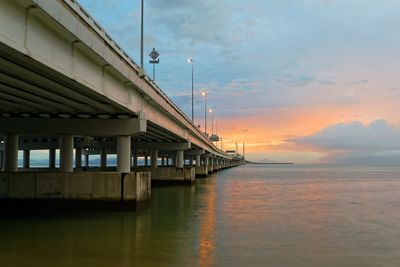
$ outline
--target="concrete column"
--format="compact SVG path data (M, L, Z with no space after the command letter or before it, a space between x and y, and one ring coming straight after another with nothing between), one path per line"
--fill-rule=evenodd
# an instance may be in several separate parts
M205 157L205 165L208 166L209 164L209 157Z
M107 152L105 148L100 148L100 167L103 169L107 168Z
M201 166L201 156L200 155L196 155L196 166L199 167Z
M23 150L23 168L26 169L30 168L30 150Z
M4 147L4 159L3 170L6 172L16 172L18 169L18 135L16 134L7 134L6 136L5 134Z
M53 170L56 166L56 149L49 149L49 168L53 168Z
M146 154L144 157L144 162L145 166L148 166L148 157Z
M82 165L82 148L76 148L75 151L75 168L77 169L81 169Z
M133 152L133 166L137 167L138 163L137 162L137 151L134 147Z
M151 152L151 167L153 168L157 168L158 166L158 162L157 164L158 158L158 151L157 149L153 149Z
M184 166L184 151L182 150L178 150L176 156L177 154L176 161L176 167L179 168L183 168Z
M60 171L63 172L73 172L73 152L74 136L72 135L62 135L60 138Z
M130 165L131 145L131 137L129 136L118 136L117 139L117 172L125 173L129 173L130 171Z
M161 165L164 166L165 166L165 158L166 157L162 156L161 161Z
M4 151L0 151L0 169L4 168L3 167L4 155Z
M193 166L193 159L192 155L189 159L189 165L192 166Z
M89 166L89 154L85 154L85 165L87 169Z

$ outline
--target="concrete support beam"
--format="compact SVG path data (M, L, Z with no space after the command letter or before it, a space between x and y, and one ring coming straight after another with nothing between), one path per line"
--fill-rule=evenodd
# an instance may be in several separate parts
M196 155L196 166L199 167L201 166L201 156L200 155Z
M162 156L161 161L161 165L164 166L165 166L165 158L166 157Z
M82 166L82 148L76 148L75 151L75 168L78 170L80 170Z
M106 148L101 148L100 151L100 167L103 169L107 168L107 152Z
M56 149L49 149L49 168L53 168L53 170L56 166Z
M184 166L184 151L182 150L178 150L176 153L176 167L179 168L183 168Z
M72 135L62 135L60 138L60 171L63 172L73 172L73 154L74 136Z
M30 168L30 150L23 150L23 168L26 169Z
M13 133L17 130L24 133L41 134L79 135L96 136L114 136L118 135L125 136L129 136L141 132L146 132L147 122L148 121L136 118L126 119L84 119L86 120L78 119L69 119L47 118L0 118L0 132L5 133Z
M117 139L117 172L125 173L129 173L131 169L130 167L131 143L131 137L129 136L118 136Z
M149 150L155 149L168 151L185 150L192 148L191 147L191 143L189 142L135 142L134 144L136 148L141 149L151 149Z
M151 152L151 167L153 168L157 168L158 166L158 162L157 164L158 158L158 151L157 149L153 149Z
M5 134L4 147L4 162L3 171L8 172L16 172L18 169L18 135L16 134L7 134L6 136Z

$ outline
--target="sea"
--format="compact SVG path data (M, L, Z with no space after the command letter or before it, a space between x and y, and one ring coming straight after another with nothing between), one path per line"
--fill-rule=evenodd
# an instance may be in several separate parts
M153 188L150 208L136 212L87 212L10 214L0 213L0 266L46 266L67 267L94 266L98 267L165 266L256 266L319 267L336 266L345 267L400 266L400 167L393 166L309 165L246 165L221 171L206 178L197 179L194 185L161 186Z

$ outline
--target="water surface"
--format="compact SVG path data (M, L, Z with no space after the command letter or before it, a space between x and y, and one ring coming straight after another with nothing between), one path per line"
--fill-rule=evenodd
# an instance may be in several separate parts
M400 266L400 167L308 166L252 166L248 165L223 171L206 179L198 180L194 186L167 186L153 189L151 208L141 212L86 212L62 214L45 214L18 216L4 215L0 217L0 266L98 266L271 266Z

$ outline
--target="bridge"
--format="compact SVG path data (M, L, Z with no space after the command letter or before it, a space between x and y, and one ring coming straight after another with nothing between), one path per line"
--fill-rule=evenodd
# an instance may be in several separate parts
M151 183L162 182L193 182L196 176L203 177L214 171L243 164L242 157L229 155L214 145L206 134L201 131L90 16L75 0L0 0L0 131L1 135L0 154L0 198L10 204L13 200L51 200L64 202L69 200L98 202L135 203L146 201L151 196ZM48 168L33 168L30 163L32 150L48 151ZM100 166L90 166L91 155L100 155ZM107 166L107 158L111 154L116 155L116 166ZM23 167L18 166L18 151L23 151Z

